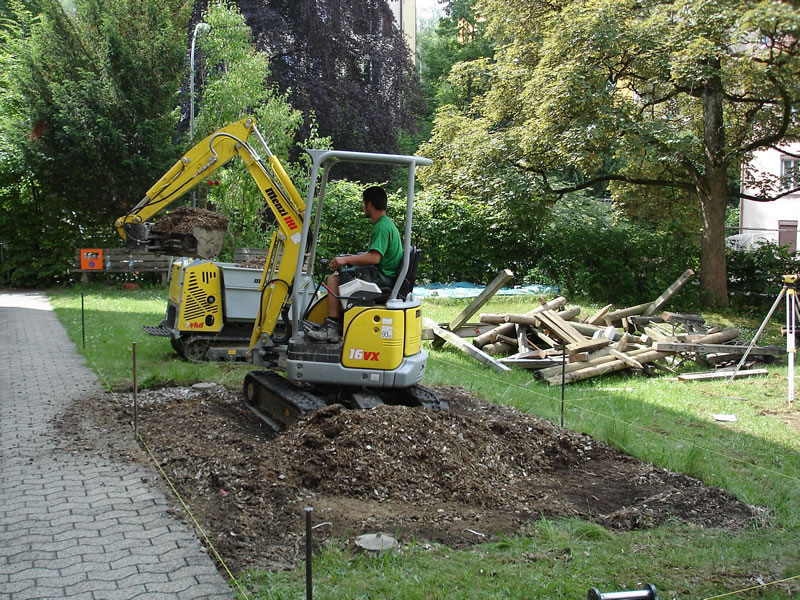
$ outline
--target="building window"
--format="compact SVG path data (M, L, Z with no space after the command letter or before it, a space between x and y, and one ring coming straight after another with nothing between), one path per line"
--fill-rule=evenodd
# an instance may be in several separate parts
M788 157L781 157L781 181L784 189L792 189L800 187L800 159Z

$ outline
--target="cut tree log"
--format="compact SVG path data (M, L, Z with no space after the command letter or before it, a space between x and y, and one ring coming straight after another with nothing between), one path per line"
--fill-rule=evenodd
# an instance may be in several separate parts
M613 325L624 317L628 317L636 315L641 315L653 302L647 302L641 304L613 311L606 314L604 320L607 325Z
M565 373L564 382L569 383L629 368L629 364L611 355L610 356L591 360L587 363L577 363L578 369L570 370L574 365L566 365L564 369ZM633 358L642 366L675 353L671 352L660 352L648 347L631 351L626 353L628 357ZM738 330L729 329L717 334L702 336L696 341L700 343L716 343L716 337L738 336ZM551 386L561 384L561 375L550 369L545 369L539 372Z
M515 327L515 323L504 323L475 338L472 343L479 348L488 343L495 342L497 334L509 335L513 335ZM566 303L566 297L560 296L526 313L528 317L544 310L560 308Z
M564 375L564 383L570 383L597 376L604 375L608 373L630 368L627 362L616 358L612 356L613 360L609 362L602 364L577 370ZM635 354L635 360L642 365L668 356L670 353L657 352L651 349L646 349L644 352ZM557 375L547 379L547 383L551 385L559 385L561 382L561 377Z

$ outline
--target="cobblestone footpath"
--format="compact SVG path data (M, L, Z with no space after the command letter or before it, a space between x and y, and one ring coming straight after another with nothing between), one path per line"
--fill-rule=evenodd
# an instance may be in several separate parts
M145 483L155 475L136 465L112 463L93 455L74 455L58 449L51 423L73 400L101 389L95 376L85 364L55 316L44 293L0 291L0 599L19 600L32 598L119 599L145 598L212 599L233 598L233 593L204 551L192 528L167 515L168 500L161 491Z

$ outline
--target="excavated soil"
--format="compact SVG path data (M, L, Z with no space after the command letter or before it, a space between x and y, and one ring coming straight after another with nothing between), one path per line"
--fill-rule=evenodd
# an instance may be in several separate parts
M175 209L158 221L153 227L153 231L160 232L166 234L191 234L196 227L217 231L227 231L229 223L228 218L219 213L199 208L184 206Z
M482 402L461 388L437 388L450 404L449 412L432 412L417 408L386 406L367 411L349 411L337 405L321 410L277 435L247 409L240 394L213 385L209 388L170 388L139 392L138 429L145 442L233 572L255 567L266 569L292 568L303 550L306 507L313 507L314 544L322 544L332 537L346 542L363 533L386 532L403 541L433 542L459 548L524 531L532 518L568 516L594 521L609 528L628 530L654 527L671 519L703 528L737 528L747 525L760 512L719 489L707 487L697 480L654 467L622 453L586 435L575 433L514 409ZM99 453L117 460L149 461L132 434L132 395L89 397L74 406L56 423L65 449L74 453Z

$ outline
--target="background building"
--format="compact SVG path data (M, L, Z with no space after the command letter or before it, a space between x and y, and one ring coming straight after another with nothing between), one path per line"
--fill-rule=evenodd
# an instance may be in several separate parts
M416 47L416 0L387 0L390 6L400 29L407 41L410 50L413 57Z

